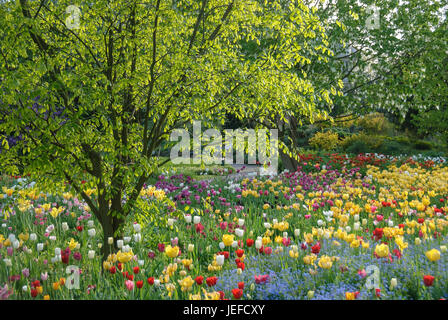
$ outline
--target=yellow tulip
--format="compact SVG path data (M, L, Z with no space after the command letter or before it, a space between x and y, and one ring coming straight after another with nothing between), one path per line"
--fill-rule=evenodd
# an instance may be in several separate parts
M225 246L231 246L233 244L234 240L234 235L232 235L226 234L222 236L222 240Z
M171 245L167 245L165 249L165 253L168 257L173 258L177 257L179 253L179 247L177 246L172 247Z
M375 249L375 254L376 252L377 256L381 257L381 258L389 256L389 249L388 245L384 244L379 244L381 245L377 245Z
M433 262L437 261L439 260L441 255L439 251L437 249L434 249L427 251L425 254L428 259Z

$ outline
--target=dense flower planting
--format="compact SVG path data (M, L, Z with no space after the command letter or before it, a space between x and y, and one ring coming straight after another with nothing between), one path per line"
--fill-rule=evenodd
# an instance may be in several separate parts
M49 194L23 177L4 177L1 182L0 271L0 299L348 299L448 299L448 218L448 168L443 159L398 159L372 155L350 156L331 154L324 157L302 154L299 170L268 178L196 180L184 175L161 175L143 189L135 213L131 216L121 236L115 242L116 250L103 261L101 251L103 244L101 228L86 204L67 189L58 194ZM85 188L86 193L95 195L95 189ZM108 239L108 245L113 244L114 239Z

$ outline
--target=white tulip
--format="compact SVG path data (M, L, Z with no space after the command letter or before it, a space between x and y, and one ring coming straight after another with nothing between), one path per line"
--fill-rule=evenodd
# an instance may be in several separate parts
M95 251L93 250L89 250L88 253L88 258L90 259L94 259L95 255Z
M217 255L216 258L216 262L218 266L222 266L224 263L224 259L225 259L224 255Z
M123 240L117 240L117 246L120 250L123 246L123 242L124 244Z
M362 222L363 227L364 226L367 225L367 219L363 219Z
M37 246L37 250L38 252L43 250L44 246L44 244L42 243L38 243Z
M243 237L244 233L244 230L242 229L236 228L235 230L235 234L239 237Z
M397 284L397 280L396 278L392 278L390 284L390 289L394 289L397 285L398 283Z
M93 228L91 229L89 229L88 232L88 236L93 238L93 236L94 238L96 234L96 230Z
M193 252L194 250L194 244L189 244L188 247L188 252Z
M347 233L351 232L351 227L350 226L346 226L345 230L347 231L345 232L349 232Z
M133 227L134 228L134 232L139 233L141 232L141 225L137 223L138 224L134 224Z
M12 244L16 239L16 238L14 234L10 234L8 237L8 238Z
M388 222L388 226L391 227L393 227L394 224L392 220L389 220Z
M191 223L192 219L192 216L190 215L184 215L184 220L185 218L186 223Z
M57 239L56 236L51 236L50 235L49 240L54 241Z
M199 224L201 220L201 217L199 216L194 216L193 220L194 224Z
M64 232L68 230L69 228L68 224L65 222L63 222L62 225L62 229Z
M359 221L359 216L360 215L356 214L354 216L354 221L357 222Z
M93 220L89 220L87 224L89 228L93 228L94 224L94 221Z
M318 226L322 226L324 223L320 218L317 222Z
M11 267L12 265L12 263L10 259L3 259L4 262L7 267Z
M239 226L243 226L245 222L245 220L243 219L238 219L238 224Z
M258 240L258 238L255 242L255 245L256 249L260 249L262 246L262 240Z
M295 237L299 237L300 235L300 229L295 229L294 232Z
M13 248L15 249L19 248L20 244L21 243L17 240L16 239L13 243Z
M169 218L167 222L167 225L171 227L171 225L172 227L174 223L174 219L170 218Z
M265 222L264 225L264 227L268 229L271 228L271 224L267 222Z
M135 235L134 233L134 241L139 243L140 241L141 243L142 237L140 233L136 233Z
M278 220L276 219L274 219L272 220L273 224L277 224L278 222Z
M225 247L225 244L222 242L219 243L219 247L222 251Z
M357 231L360 229L360 223L359 222L355 222L353 226L354 230Z
M113 237L108 237L108 244L111 245L113 244Z
M61 249L59 248L55 248L55 253L56 257L57 255L61 255Z
M36 241L37 239L37 235L35 233L31 233L33 234L30 234L30 240L32 241Z
M123 238L124 242L125 243L129 243L131 241L131 237L125 237Z
M238 245L237 241L233 241L232 245L230 245L234 248L236 248Z

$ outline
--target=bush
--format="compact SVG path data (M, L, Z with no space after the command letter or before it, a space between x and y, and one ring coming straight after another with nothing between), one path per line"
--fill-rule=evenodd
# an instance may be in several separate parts
M325 132L317 132L313 137L309 139L309 145L315 148L315 149L324 150L328 151L333 150L339 145L339 137L337 133L329 131Z
M356 150L360 149L362 144L363 145L362 149L366 152L373 152L377 149L380 148L384 141L385 137L376 135L369 135L363 132L361 133L352 135L345 138L341 143L342 148L347 151L354 149ZM361 151L357 153L364 153Z
M383 114L379 113L372 113L362 117L358 120L356 124L364 129L367 133L374 134L383 134L392 135L394 130L394 126Z
M414 147L418 150L431 150L433 149L433 145L430 142L422 140L418 140L414 142Z

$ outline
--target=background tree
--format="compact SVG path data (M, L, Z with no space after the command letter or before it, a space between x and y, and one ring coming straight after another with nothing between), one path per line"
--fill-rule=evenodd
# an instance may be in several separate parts
M223 122L227 113L243 118L258 111L264 119L272 117L284 118L282 114L314 115L318 99L330 100L328 91L316 92L312 80L306 74L294 72L296 64L311 64L311 58L324 59L329 55L325 31L317 15L300 1L200 0L94 1L81 3L79 25L65 12L71 1L33 1L21 0L0 5L0 74L2 94L0 108L1 117L0 132L7 136L20 134L22 139L10 147L3 138L4 148L0 155L1 172L17 173L19 159L23 166L23 172L49 190L60 188L60 181L67 181L70 188L83 198L103 227L104 239L103 252L105 258L109 253L108 237L117 237L127 216L133 209L144 183L163 164L157 155L172 130L185 126L194 119L212 123ZM83 191L85 187L96 188L96 192L90 196ZM245 50L247 46L260 47L254 54Z

